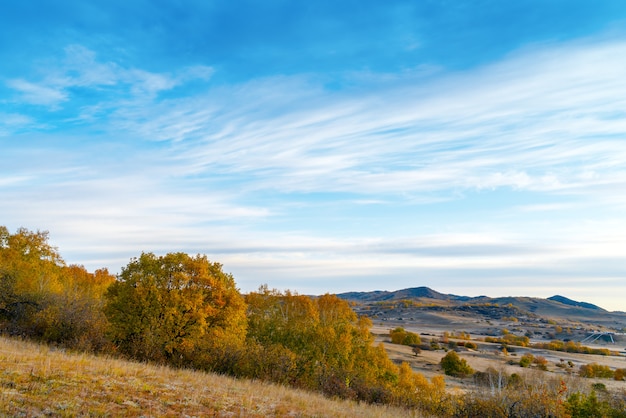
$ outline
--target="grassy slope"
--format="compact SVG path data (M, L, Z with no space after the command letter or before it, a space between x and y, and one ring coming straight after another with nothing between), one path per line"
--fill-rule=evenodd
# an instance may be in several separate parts
M381 417L414 416L409 411L377 406L362 405L352 402L330 400L318 395L274 385L185 370L178 370L157 366L83 354L73 354L30 343L0 337L0 416L37 416L41 415L64 416L228 416L263 417L269 416L368 417Z

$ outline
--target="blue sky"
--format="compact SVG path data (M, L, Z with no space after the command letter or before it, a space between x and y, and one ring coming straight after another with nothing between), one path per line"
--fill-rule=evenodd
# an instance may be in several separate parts
M244 292L262 285L312 294L428 286L445 293L498 296L516 295L546 297L557 294L594 303L611 310L626 310L626 4L621 1L314 1L175 1L43 2L27 0L1 6L0 34L0 225L47 230L66 261L117 272L142 251L202 253L223 264Z

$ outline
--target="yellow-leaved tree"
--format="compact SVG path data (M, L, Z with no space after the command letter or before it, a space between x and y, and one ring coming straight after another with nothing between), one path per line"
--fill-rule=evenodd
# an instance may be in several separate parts
M249 346L254 347L254 352L266 355L257 361L247 374L251 377L269 379L282 382L286 381L298 386L320 391L329 395L380 403L393 402L398 378L398 369L388 357L383 347L374 345L374 338L370 331L372 324L368 318L357 316L346 301L329 294L314 298L288 292L280 292L263 286L257 291L247 295L249 326ZM268 362L272 364L273 374L261 366Z
M111 338L121 352L133 358L179 365L188 365L208 369L221 369L229 354L238 352L245 339L247 323L245 302L235 285L232 275L223 272L221 264L210 262L205 255L192 256L181 252L157 256L152 253L144 253L138 258L133 259L122 271L118 277L118 281L109 287L104 310L111 325Z
M5 226L0 226L0 330L9 334L27 337L50 343L86 350L101 350L106 348L107 342L104 336L107 326L106 319L101 311L102 295L114 278L105 269L90 273L82 266L67 266L55 248L48 241L48 232L44 231L33 232L21 227L12 235Z

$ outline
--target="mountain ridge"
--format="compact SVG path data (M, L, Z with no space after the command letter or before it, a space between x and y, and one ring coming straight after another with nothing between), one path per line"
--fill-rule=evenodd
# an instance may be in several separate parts
M541 302L562 305L561 308L565 309L570 308L575 308L594 311L599 314L600 312L609 313L610 312L596 305L586 302L573 300L564 296L559 295L555 295L548 298L544 298L521 296L496 297L480 296L475 297L454 295L455 294L444 294L425 286L421 286L391 291L377 290L373 291L355 292L346 292L337 294L338 297L346 300L364 302L375 302L394 301L406 299L429 299L442 302L492 303L500 303L518 305L522 305L532 312L536 310L532 305Z
M589 303L581 301L576 301L560 295L555 295L546 299L561 303L567 305L585 308L589 309L606 311L606 310L596 305Z

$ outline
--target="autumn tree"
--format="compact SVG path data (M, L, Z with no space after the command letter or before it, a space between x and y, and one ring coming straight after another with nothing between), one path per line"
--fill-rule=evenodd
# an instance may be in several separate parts
M164 256L157 256L151 253L144 253L138 258L134 258L122 271L117 280L107 291L104 311L111 324L111 338L122 353L137 359L158 361L178 365L190 365L212 369L221 363L231 350L240 346L245 338L246 326L245 303L235 284L232 275L224 273L221 264L210 262L205 255L190 256L184 253L170 253Z
M105 334L107 324L102 312L102 295L114 278L105 270L99 270L94 273L88 273L84 267L75 265L67 266L56 249L48 241L48 232L42 231L33 232L21 227L12 235L5 226L0 226L0 327L7 333L36 339L45 342L89 350L101 350L107 345Z
M90 351L101 351L111 349L107 338L108 322L103 312L104 296L107 289L114 281L115 277L109 273L107 269L100 269L91 274L81 265L62 266L59 275L60 290L46 295L45 303L42 303L41 308L34 317L34 322L38 329L43 341L63 344L70 347Z
M268 289L266 285L247 295L249 326L249 341L259 344L287 359L286 352L294 353L292 359L295 363L295 370L289 369L296 385L342 397L350 397L375 402L391 399L391 388L397 381L397 368L388 358L383 347L373 345L373 337L370 332L371 321L364 317L358 318L347 302L334 295L324 295L316 298ZM273 362L277 359L267 359Z
M8 333L30 336L35 334L33 319L34 315L42 309L47 295L61 291L59 277L61 269L64 264L56 249L48 243L48 232L32 232L24 228L19 228L15 234L11 234L6 227L0 225L0 317L3 321L3 327Z
M445 392L445 378L441 375L433 376L429 381L424 375L414 372L408 363L403 362L399 369L399 378L394 390L394 394L397 405L413 408L418 408L425 413L429 415L433 414L450 416L452 410L452 405L450 396Z

